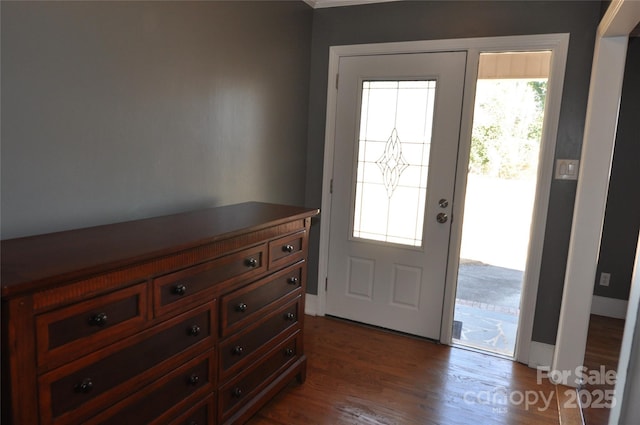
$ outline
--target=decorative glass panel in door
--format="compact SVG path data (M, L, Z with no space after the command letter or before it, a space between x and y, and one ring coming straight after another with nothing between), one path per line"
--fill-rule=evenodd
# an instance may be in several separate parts
M354 217L353 224L353 237L421 247L422 240L431 138L436 81L363 81L362 94Z

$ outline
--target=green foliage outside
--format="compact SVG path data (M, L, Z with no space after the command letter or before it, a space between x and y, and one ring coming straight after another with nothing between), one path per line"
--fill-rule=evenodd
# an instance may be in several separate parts
M512 179L530 177L536 173L547 88L547 80L478 80L469 167L469 171L476 174Z

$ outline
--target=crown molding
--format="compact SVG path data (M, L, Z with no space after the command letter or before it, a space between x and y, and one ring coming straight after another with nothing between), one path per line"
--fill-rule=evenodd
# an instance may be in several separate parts
M315 9L323 8L338 7L360 5L397 1L401 0L302 0L310 6Z

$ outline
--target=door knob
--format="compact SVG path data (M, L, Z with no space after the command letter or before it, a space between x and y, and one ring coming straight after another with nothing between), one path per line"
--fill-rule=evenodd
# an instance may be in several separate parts
M436 218L439 223L446 223L448 220L448 215L445 213L439 213Z

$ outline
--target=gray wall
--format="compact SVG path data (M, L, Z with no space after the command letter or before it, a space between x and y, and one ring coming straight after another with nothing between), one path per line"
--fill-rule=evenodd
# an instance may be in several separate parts
M300 2L10 2L1 3L2 117L1 199L0 236L7 238L256 199L320 207L329 45L564 32L571 34L556 157L579 158L595 32L600 16L600 2L588 1L404 2L315 10ZM575 193L575 182L554 181L552 185L533 340L555 344ZM310 293L317 293L317 261L310 261ZM311 258L318 258L318 223L312 227Z
M336 45L398 41L497 36L567 32L571 34L556 152L557 158L579 158L580 154L596 28L600 18L601 4L594 1L495 1L476 1L414 2L408 1L382 4L318 10L314 12L312 39L306 193L306 203L310 206L319 206L321 202L322 171L326 106L327 72L329 46ZM559 316L576 187L575 182L565 181L554 181L551 188L549 209L533 338L537 341L554 344ZM311 259L318 254L318 225L312 228ZM310 263L310 292L317 291L316 273L317 264Z
M301 2L1 2L2 117L1 144L1 233L2 239L250 200L304 204L305 171L311 24L313 10Z
M640 131L640 72L640 37L630 38L628 49L623 87L610 182L594 294L600 296L628 300L640 224L640 144L638 138ZM609 287L598 285L600 272L612 273Z

